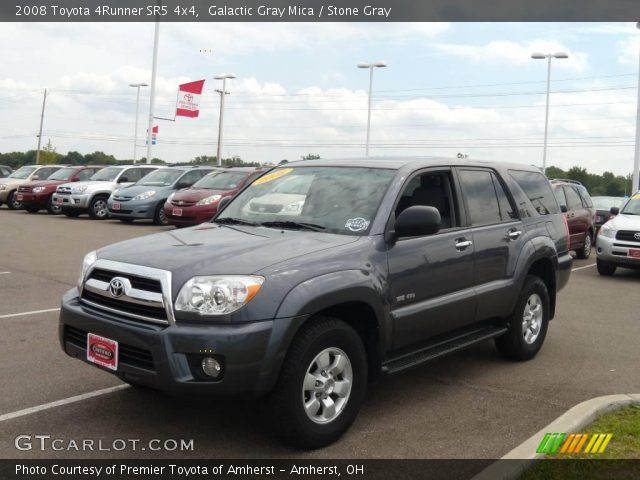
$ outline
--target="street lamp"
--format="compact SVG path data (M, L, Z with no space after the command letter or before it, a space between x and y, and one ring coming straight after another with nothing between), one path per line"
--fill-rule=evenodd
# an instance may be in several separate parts
M549 109L550 82L551 74L551 62L552 58L561 59L565 59L569 58L567 53L563 52L558 52L556 53L533 53L531 56L532 59L547 59L548 61L547 83L546 94L546 102L545 125L544 139L543 156L542 170L546 175L546 165L547 145L548 131Z
M224 107L224 103L225 95L230 94L226 90L226 80L236 78L235 74L221 74L214 77L214 79L218 80L222 80L222 89L216 89L215 91L220 94L221 99L220 100L219 128L218 134L217 155L217 166L220 167L221 165L221 159L223 139L223 125Z
M633 179L632 190L631 194L635 193L640 187L639 185L640 181L640 59L639 61L638 84L637 104L636 127L635 152L634 157L634 165L632 179ZM637 28L640 29L640 21L636 25Z
M137 159L137 138L138 132L139 106L140 92L140 88L148 86L148 84L144 83L133 83L128 85L137 89L136 98L136 111L134 133L134 141L133 160L134 165Z
M366 136L366 144L365 155L369 156L370 129L371 113L372 91L373 69L376 68L382 68L387 67L385 63L381 61L371 63L361 63L357 64L357 68L369 69L369 79L368 102L367 127Z

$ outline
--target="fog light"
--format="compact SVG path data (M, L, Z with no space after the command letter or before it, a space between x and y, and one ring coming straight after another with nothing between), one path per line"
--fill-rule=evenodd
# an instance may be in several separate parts
M202 371L209 377L217 378L220 374L221 370L221 366L219 362L214 358L210 357L206 357L202 359L201 365Z

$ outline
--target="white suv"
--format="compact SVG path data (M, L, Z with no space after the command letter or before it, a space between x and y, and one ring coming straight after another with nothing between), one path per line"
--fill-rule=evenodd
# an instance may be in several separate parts
M611 208L611 214L617 215L601 227L597 242L597 268L600 275L610 276L614 274L617 267L640 269L640 191L628 200L624 207L620 210L616 207Z

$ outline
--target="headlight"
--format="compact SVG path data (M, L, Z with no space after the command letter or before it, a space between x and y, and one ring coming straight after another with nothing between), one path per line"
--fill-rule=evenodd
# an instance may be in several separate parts
M231 313L239 309L250 301L259 291L264 281L264 277L258 276L201 276L195 277L185 283L177 297L175 304L176 311L193 312L202 315L222 315Z
M175 196L175 192L173 193L171 193L167 199L167 202L171 202L171 201L174 197Z
M83 193L87 190L88 186L78 186L72 188L72 193L76 194L80 194Z
M6 184L0 184L0 190L6 190L7 186Z
M207 197L197 202L196 205L208 205L216 202L219 201L222 196L220 195L212 195L214 196Z
M611 238L615 238L616 232L616 230L610 226L606 224L601 227L599 234L605 237Z
M34 187L32 191L34 193L40 193L44 191L45 191L46 188L44 187Z
M78 286L81 288L86 274L88 270L93 264L97 259L97 255L95 251L92 251L85 256L83 260L82 267L80 275L78 279Z
M154 191L148 191L134 197L133 200L142 200L150 198L154 196L155 196L156 192Z
M284 211L293 212L297 212L301 210L304 203L304 201L298 201L287 205L284 209Z

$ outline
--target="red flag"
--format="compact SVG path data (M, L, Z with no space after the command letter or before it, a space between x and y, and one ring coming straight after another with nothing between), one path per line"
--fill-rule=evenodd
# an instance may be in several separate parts
M182 116L194 118L199 116L199 102L205 80L201 80L180 85L179 90L176 109L176 116Z

